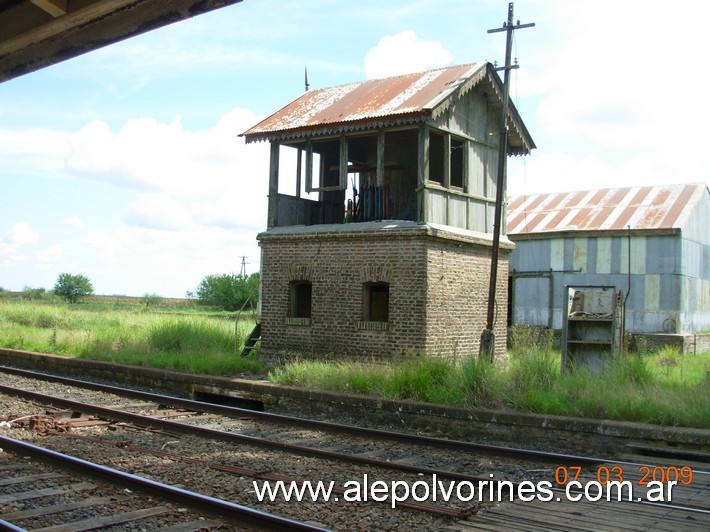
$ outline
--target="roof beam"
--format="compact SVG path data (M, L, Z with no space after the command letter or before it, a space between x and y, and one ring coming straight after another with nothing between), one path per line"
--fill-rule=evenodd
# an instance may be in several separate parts
M52 16L56 18L65 15L67 12L67 0L30 0L33 4L40 8Z
M238 3L243 0L74 0L70 2L63 0L0 0L0 83L5 81L130 37L225 6Z
M80 10L74 12L68 17L53 20L43 25L38 26L10 40L0 43L0 57L7 55L17 50L22 50L33 45L38 45L49 39L60 37L65 32L70 31L76 27L80 27L102 17L107 16L128 4L136 4L138 0L107 0L100 2L95 2Z

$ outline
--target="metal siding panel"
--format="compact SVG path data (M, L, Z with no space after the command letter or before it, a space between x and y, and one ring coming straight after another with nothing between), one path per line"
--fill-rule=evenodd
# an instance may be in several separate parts
M645 292L645 302L643 307L635 306L635 308L642 308L648 311L660 311L660 294L661 284L659 275L646 275L645 277L644 294Z
M582 272L586 272L587 262L587 238L573 238L573 256L572 265L574 270L581 270Z
M551 248L550 241L544 240L533 240L515 244L520 246L520 259L518 263L519 267L519 271L525 272L536 271L546 271L550 269L550 250ZM513 255L517 254L518 250L513 251Z
M670 275L661 275L660 278L660 286L659 309L665 311L676 312L679 310L680 294L681 287L678 276Z
M570 270L574 269L574 239L569 239L567 238L563 240L563 245L564 249L563 253L564 257L563 268L565 270Z
M656 274L663 273L661 268L662 262L660 255L661 248L660 243L661 241L659 237L651 236L646 238L646 274Z
M598 237L597 242L596 273L602 274L608 274L611 270L611 237Z
M631 277L631 281L630 294L629 298L633 308L640 312L646 308L648 295L646 291L646 279L647 275L637 275ZM627 283L624 293L629 288ZM628 309L628 302L627 307Z
M550 246L550 268L554 270L560 270L564 269L564 239L557 238L552 240Z
M591 274L596 274L597 252L597 238L587 238L587 261L585 267L585 271Z
M621 241L617 238L611 238L611 254L610 269L610 273L616 274L621 273L621 264L622 260L621 251Z
M642 274L646 273L646 237L631 237L631 273L636 274Z
M700 305L699 304L700 295L697 289L697 279L690 277L683 277L684 283L684 297L681 298L682 310L689 312L694 312L698 310Z

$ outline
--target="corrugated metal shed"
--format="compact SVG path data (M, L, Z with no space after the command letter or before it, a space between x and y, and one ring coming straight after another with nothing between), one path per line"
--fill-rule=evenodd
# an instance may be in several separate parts
M310 135L322 135L394 125L416 123L430 118L434 119L447 109L451 103L482 82L487 83L497 98L491 97L491 105L499 110L502 97L502 84L493 67L486 61L462 65L382 79L373 80L308 91L295 100L244 133L247 142L262 140L282 140ZM512 103L509 118L511 125L510 154L526 153L536 147Z
M508 235L587 231L621 231L630 226L632 230L673 230L681 227L691 211L708 188L705 184L673 185L599 189L586 191L513 196L509 198L507 213L507 231Z

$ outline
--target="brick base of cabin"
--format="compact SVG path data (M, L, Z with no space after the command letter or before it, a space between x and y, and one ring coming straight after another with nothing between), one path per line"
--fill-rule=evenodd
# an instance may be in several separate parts
M258 236L262 252L262 290L261 299L262 327L261 354L273 361L294 357L311 358L381 360L408 353L447 357L459 357L478 354L481 333L485 325L491 254L491 236L446 227L408 222L379 222L361 224L308 226L271 229ZM498 357L506 352L506 333L508 256L514 245L502 238L497 279L497 312L495 352ZM369 319L369 287L380 286L379 303L385 290L388 300L386 321ZM308 301L293 301L300 296L298 285L306 285Z

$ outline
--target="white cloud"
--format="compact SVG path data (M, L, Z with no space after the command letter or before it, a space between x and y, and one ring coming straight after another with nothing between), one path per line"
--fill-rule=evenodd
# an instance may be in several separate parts
M544 21L556 30L547 41L537 40L541 46L526 49L517 81L523 99L536 104L536 112L522 117L535 128L530 130L539 147L525 165L511 162L510 187L523 186L527 192L706 181L710 152L702 147L705 124L710 118L710 108L701 97L710 87L698 74L698 51L705 48L703 34L687 30L688 20L703 20L710 12L710 4L680 0L670 9L662 9L635 2L616 2L601 0L592 5L566 1L545 2Z
M72 137L70 154L67 160L68 171L86 179L104 181L119 186L145 191L158 192L181 196L200 196L221 195L237 186L251 189L256 180L266 179L265 162L266 145L248 146L237 135L258 121L257 117L246 109L234 109L224 115L216 125L211 128L192 132L184 129L179 116L168 124L145 118L128 120L118 132L112 132L107 124L97 121L88 124ZM258 186L261 193L265 193L266 187Z
M6 231L4 236L0 240L0 262L3 266L12 268L17 267L19 263L26 259L26 254L22 251L22 247L33 246L39 242L39 233L31 229L30 224L26 221L21 221L16 223Z
M179 203L180 202L166 194L142 194L130 205L130 211L126 217L126 223L133 226L167 230L182 230L188 228L192 223L192 217L188 210Z
M433 68L443 67L451 62L452 56L440 42L422 40L412 29L397 34L382 37L374 48L370 49L364 59L365 72L368 79L373 79L427 70Z
M7 232L5 239L9 244L20 245L33 245L37 243L39 239L39 233L31 229L29 223L26 221L21 221L12 226Z
M239 256L248 256L253 270L258 268L259 254L255 236L266 224L266 215L269 150L268 143L247 144L237 135L260 120L247 109L234 109L225 113L213 127L192 131L183 127L179 117L168 123L146 118L129 120L117 131L100 121L92 121L73 134L36 130L21 132L14 139L13 148L22 154L24 171L46 175L46 171L32 166L43 152L46 139L53 139L56 149L50 150L52 175L60 179L78 177L84 180L110 184L137 193L132 201L117 205L119 220L122 208L124 225L104 227L105 219L97 219L94 211L77 208L74 215L56 219L55 226L92 229L79 240L56 240L33 256L42 262L35 267L44 270L62 261L64 267L86 269L99 293L136 293L136 287L145 282L144 290L175 296L184 295L186 276L194 286L207 274L239 270ZM26 221L14 224L0 240L0 264L16 268L29 263L30 255L22 251L22 246L38 244L39 235ZM18 154L8 151L10 160Z

